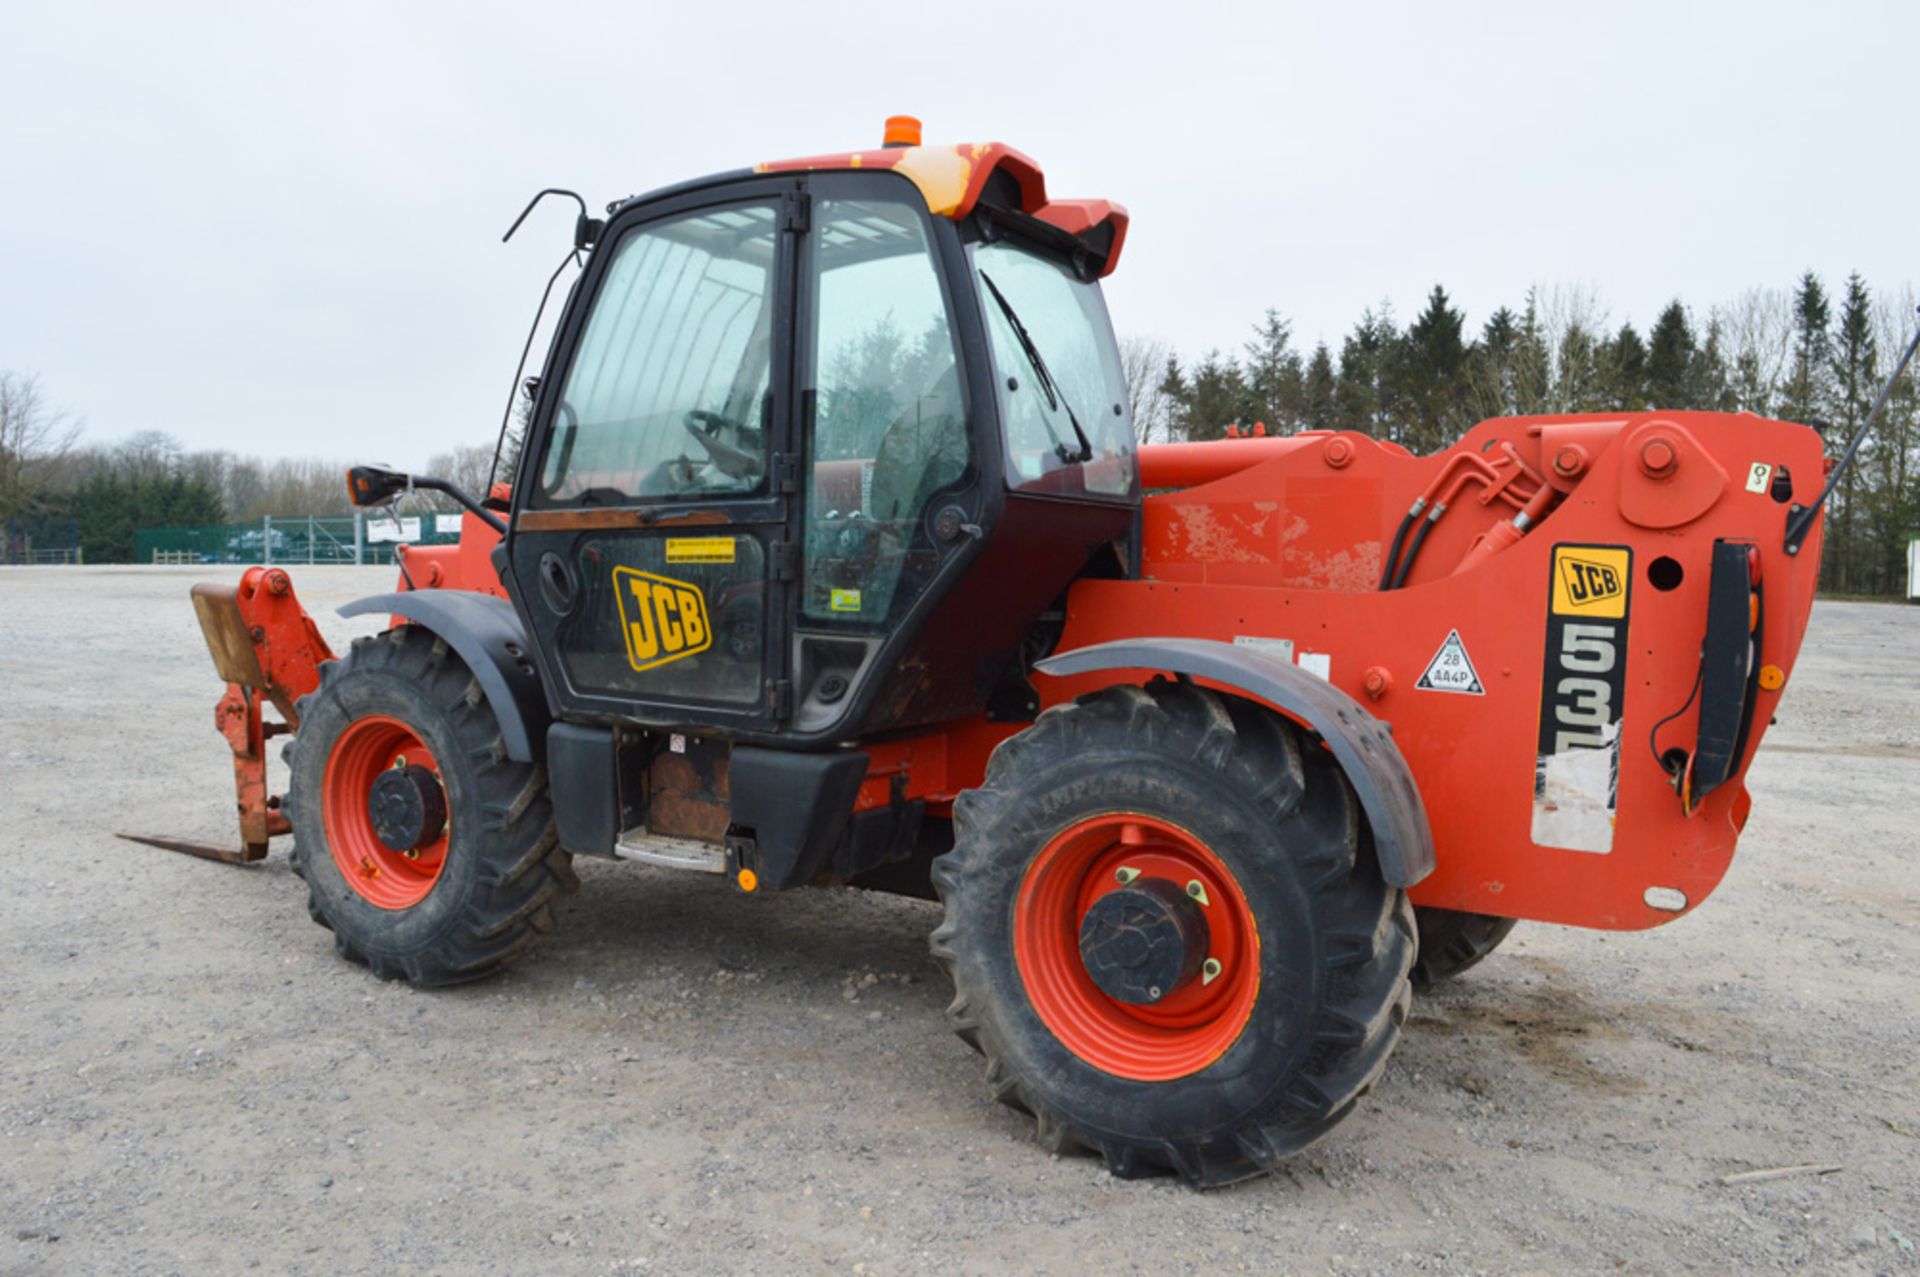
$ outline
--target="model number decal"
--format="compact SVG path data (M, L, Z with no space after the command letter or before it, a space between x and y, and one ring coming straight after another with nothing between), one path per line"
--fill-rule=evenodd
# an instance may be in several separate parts
M1532 835L1538 846L1601 853L1611 852L1617 800L1626 673L1631 551L1625 547L1562 545L1554 547L1543 671L1537 757L1534 777Z
M1558 679L1550 698L1555 724L1551 753L1559 753L1572 748L1604 748L1608 744L1605 729L1618 720L1614 684L1606 677L1620 664L1615 626L1603 623L1569 622L1561 626L1562 643L1559 658L1564 673Z

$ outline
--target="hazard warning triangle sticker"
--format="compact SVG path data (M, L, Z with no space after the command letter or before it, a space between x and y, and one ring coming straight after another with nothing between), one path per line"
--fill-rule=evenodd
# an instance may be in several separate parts
M1485 691L1457 630L1451 631L1415 685L1417 689L1475 695L1484 695Z

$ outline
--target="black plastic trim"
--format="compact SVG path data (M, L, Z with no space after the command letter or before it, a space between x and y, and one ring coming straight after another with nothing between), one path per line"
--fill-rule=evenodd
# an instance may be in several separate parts
M1163 671L1222 684L1268 704L1318 732L1348 777L1369 823L1383 876L1392 886L1411 887L1434 871L1436 860L1432 836L1417 785L1386 724L1333 684L1265 653L1214 640L1168 637L1119 640L1078 649L1038 662L1037 671L1057 677L1120 669Z
M1757 636L1750 621L1754 585L1749 571L1749 544L1719 540L1713 547L1706 630L1702 648L1698 734L1690 782L1690 797L1693 804L1729 780L1743 755L1753 715L1759 663L1755 658Z
M499 723L509 759L537 763L545 761L546 732L552 719L545 690L528 654L528 642L519 617L508 600L472 591L435 589L382 594L360 599L337 609L343 617L386 612L425 628L447 642L475 675Z
M732 825L752 832L758 863L753 866L764 888L782 889L806 884L827 866L844 833L869 762L862 752L804 753L736 745L727 766Z
M546 749L550 794L558 839L563 848L575 854L612 857L620 831L621 812L616 732L610 728L554 721L547 730Z

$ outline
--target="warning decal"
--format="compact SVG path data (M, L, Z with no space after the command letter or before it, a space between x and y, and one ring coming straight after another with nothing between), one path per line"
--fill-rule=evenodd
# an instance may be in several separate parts
M1485 691L1457 630L1451 631L1415 685L1417 689L1485 696Z
M736 561L736 542L733 536L703 536L699 537L668 537L665 543L665 558L668 563L723 563L730 564Z

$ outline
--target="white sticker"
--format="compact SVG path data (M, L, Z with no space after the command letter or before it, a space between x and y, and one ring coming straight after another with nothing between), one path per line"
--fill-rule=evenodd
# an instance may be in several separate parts
M1451 631L1415 685L1417 689L1476 695L1484 695L1485 691L1457 630Z
M684 754L687 749L687 739L684 734L670 734L669 741L670 752L677 754Z
M1302 670L1315 675L1326 681L1330 681L1330 672L1331 656L1327 653L1304 652L1299 655L1297 663Z
M402 518L368 519L364 525L368 543L414 543L421 540L422 524L419 516L407 516Z
M1246 635L1236 635L1233 640L1235 645L1250 648L1264 652L1289 663L1294 661L1294 644L1291 639Z
M1763 494L1768 490L1773 468L1769 463L1751 463L1745 487L1749 493Z
M1620 723L1612 723L1601 730L1602 747L1574 747L1539 758L1536 770L1531 836L1536 845L1558 849L1605 854L1612 852L1620 748Z

